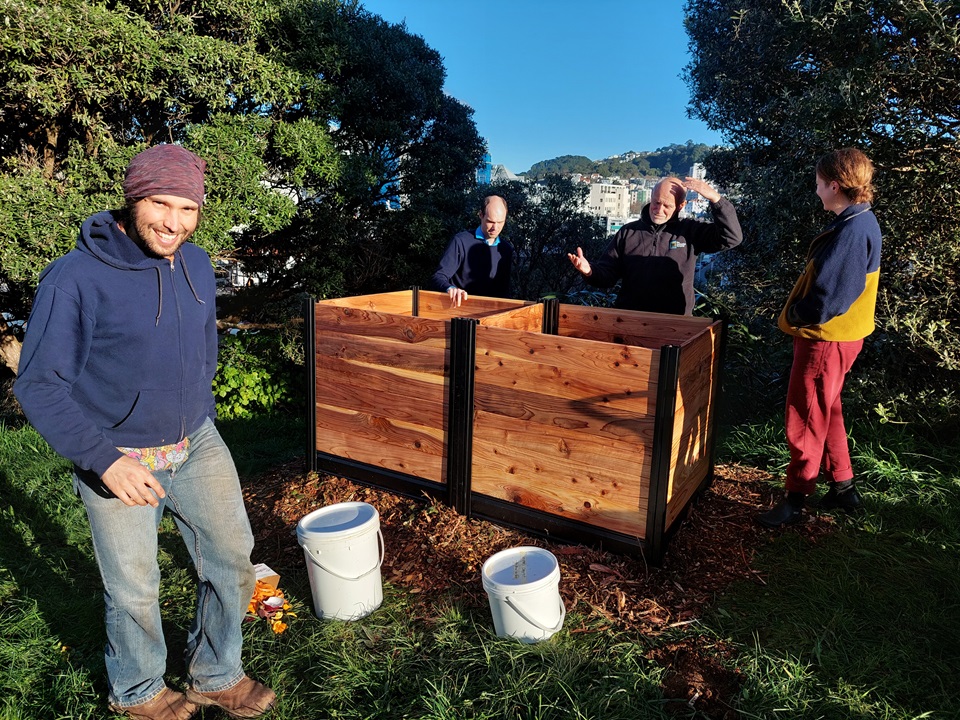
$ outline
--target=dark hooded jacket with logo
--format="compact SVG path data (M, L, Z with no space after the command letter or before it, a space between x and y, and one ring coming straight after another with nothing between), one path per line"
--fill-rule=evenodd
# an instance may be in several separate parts
M211 384L217 367L217 341L215 311L215 282L209 255L191 243L184 243L172 261L149 256L119 228L115 214L103 211L85 220L75 249L43 270L27 327L15 392L29 420L54 449L79 467L101 476L121 455L117 447L155 447L175 443L199 428L206 419L216 417Z
M613 236L602 256L591 263L591 275L585 279L588 284L601 288L612 287L618 280L622 281L615 306L624 309L684 315L691 315L695 303L693 283L697 255L711 253L738 246L742 240L742 233L735 209L731 202L724 197L710 205L714 223L675 216L662 225L654 225L649 216L649 203L642 210L640 219L625 225Z

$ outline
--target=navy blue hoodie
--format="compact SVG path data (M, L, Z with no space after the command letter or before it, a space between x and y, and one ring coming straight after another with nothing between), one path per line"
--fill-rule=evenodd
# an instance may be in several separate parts
M215 311L215 282L209 255L188 241L178 250L173 261L149 256L119 228L114 213L102 212L85 220L75 249L47 266L41 275L23 345L15 393L31 423L57 452L80 468L101 475L122 455L116 447L155 447L178 442L216 414L211 384L217 367L217 341Z

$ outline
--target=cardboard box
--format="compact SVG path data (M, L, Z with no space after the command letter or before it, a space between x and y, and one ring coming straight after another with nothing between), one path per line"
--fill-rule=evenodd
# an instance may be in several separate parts
M262 563L259 563L254 565L257 580L266 584L275 589L277 589L279 584L280 578L279 574L277 573L267 565Z

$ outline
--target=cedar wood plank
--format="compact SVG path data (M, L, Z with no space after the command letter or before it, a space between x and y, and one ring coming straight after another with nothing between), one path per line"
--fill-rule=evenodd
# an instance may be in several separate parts
M605 342L612 342L639 346L658 350L664 345L682 345L701 332L709 325L710 321L704 318L632 311L624 311L607 308L594 308L561 304L559 315L559 335L567 337L574 337Z
M376 416L328 406L317 402L317 450L334 455L409 474L430 481L443 482L444 451L442 430L391 420Z
M329 357L316 356L316 399L329 405L363 413L367 413L441 429L445 426L445 409L446 389L443 376L418 373L374 366L365 366Z
M586 340L523 332L508 331L481 326L477 328L476 369L478 387L485 383L508 389L527 390L569 400L577 400L637 412L638 408L654 407L659 357L659 352L642 348L599 343Z
M349 308L373 310L382 313L412 316L413 304L412 291L407 290L387 293L349 297L318 301L317 305L324 306L336 306Z
M713 414L713 389L717 381L719 364L720 324L716 323L685 347L681 356L677 408L671 458L671 477L666 520L668 526L679 516L708 472L710 464L710 424Z
M477 328L476 406L474 437L473 491L640 537L644 534L649 476L658 352L647 349L482 327Z

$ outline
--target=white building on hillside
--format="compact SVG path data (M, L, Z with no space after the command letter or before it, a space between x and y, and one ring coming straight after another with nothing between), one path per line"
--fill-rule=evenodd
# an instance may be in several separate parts
M630 195L628 186L605 183L591 183L589 195L586 200L586 211L596 217L619 218L625 218L629 216L630 206Z
M691 191L687 193L687 206L684 211L684 216L703 217L707 214L709 207L708 201L698 194ZM701 180L706 181L706 171L705 166L701 163L694 163L689 170L689 177L695 178Z

